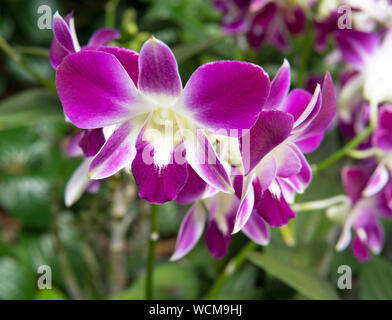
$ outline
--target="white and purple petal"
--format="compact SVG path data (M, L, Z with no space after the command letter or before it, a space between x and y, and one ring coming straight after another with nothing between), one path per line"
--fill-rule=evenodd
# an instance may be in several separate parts
M175 261L180 259L186 255L196 244L202 235L206 219L206 214L202 207L196 202L189 210L183 220L178 234L177 239L175 251L170 260Z
M131 116L141 112L138 93L136 87L126 71L119 61L111 54L105 52L95 51L80 51L65 58L57 70L56 75L56 84L58 93L66 115L74 125L84 129L100 128L123 122L131 118Z

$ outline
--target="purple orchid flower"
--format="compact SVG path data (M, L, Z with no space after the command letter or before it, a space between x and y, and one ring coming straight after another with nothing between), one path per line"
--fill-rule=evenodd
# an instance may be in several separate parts
M191 168L205 181L213 187L224 192L231 192L232 188L229 174L216 154L206 134L225 131L229 135L250 129L257 119L269 93L269 78L262 68L253 64L237 61L221 61L205 64L195 71L183 90L175 58L169 47L159 40L152 38L144 44L139 55L133 51L121 48L107 47L99 48L94 51L84 50L67 56L57 69L56 78L58 93L66 115L75 126L84 129L103 128L114 124L117 128L91 163L89 171L91 179L103 179L132 164L132 171L136 182L139 187L139 196L153 203L162 203L175 199L185 184Z
M313 96L307 91L300 89L295 89L288 94L290 83L290 66L286 60L271 84L270 94L257 122L246 135L241 138L241 150L246 178L237 183L236 191L241 195L241 202L235 221L234 232L238 232L253 214L258 214L273 227L278 227L287 224L295 215L288 203L292 203L296 193L303 193L310 183L312 176L312 171L304 155L317 149L335 114L336 104L333 83L329 73L325 74L322 90L317 86Z
M367 163L360 166L348 166L343 169L342 174L343 184L350 200L350 206L348 210L347 216L341 236L337 244L337 250L343 250L348 246L351 240L351 228L354 232L351 249L360 262L368 261L371 257L370 252L377 255L382 249L384 241L384 232L381 224L379 220L379 217L392 218L392 212L391 208L388 204L387 192L392 190L392 184L380 189L380 186L384 185L385 177L385 173L381 172L371 161L369 166Z
M67 155L70 157L84 157L83 161L79 167L75 171L72 175L65 188L65 203L68 207L74 204L82 195L86 190L90 193L96 193L99 189L101 181L99 180L90 180L88 176L89 171L89 167L93 158L101 148L105 142L105 137L102 129L93 129L89 130L82 130L80 131L72 137L67 147Z
M205 189L199 200L196 201L187 212L182 222L177 238L175 251L171 258L172 261L178 260L184 257L197 243L201 237L207 221L208 221L205 236L206 245L211 254L218 259L224 257L228 252L234 226L235 217L239 207L240 201L235 195L220 192L204 184ZM242 228L242 232L249 238L260 245L266 245L269 243L270 235L269 227L265 220L260 216L256 214L251 216L246 225ZM192 185L198 180L196 176L184 187L190 195L194 189ZM203 185L203 180L198 182ZM208 215L204 210L208 209ZM205 203L203 207L201 202Z
M279 49L284 51L288 49L287 34L296 35L300 34L305 30L306 22L306 17L301 5L291 6L285 3L268 1L254 16L251 25L247 33L247 39L249 44L254 48L259 48L266 43L270 43L274 45Z
M75 30L73 12L67 15L64 19L56 12L53 19L53 30L54 36L50 48L50 63L55 70L60 64L64 58L70 54L83 50L91 50L105 45L111 41L119 38L120 34L117 30L109 28L103 28L96 31L91 37L87 45L83 47L80 47Z

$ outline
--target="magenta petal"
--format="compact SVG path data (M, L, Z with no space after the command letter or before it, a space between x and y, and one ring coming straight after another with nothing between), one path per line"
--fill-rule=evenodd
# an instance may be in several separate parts
M375 208L363 206L356 217L353 226L357 234L360 238L373 253L377 254L381 252L384 242L384 233L383 228L376 215L378 213L374 212Z
M266 110L275 109L279 109L287 95L290 88L290 66L287 60L285 58L283 65L281 66L271 84L269 96L265 104L263 109Z
M73 41L71 32L69 27L65 20L60 16L58 12L57 11L53 18L53 31L55 39L60 46L64 49L70 53L75 52L75 49Z
M188 163L193 169L206 183L219 190L227 193L233 191L231 186L230 173L223 165L207 137L202 131L201 129L197 129L193 127L187 128L181 123L181 133L184 140L186 152L186 159Z
M90 166L90 175L92 179L102 179L111 176L123 168L127 165L130 166L131 162L135 155L135 143L136 139L130 122L125 122L111 135L99 153L95 157Z
M258 120L248 133L241 138L241 152L244 164L245 174L247 174L273 149L287 138L291 132L293 124L293 118L289 113L281 111L271 110L267 111L262 111Z
M369 173L363 169L358 167L350 166L345 166L342 171L342 177L343 185L345 189L347 194L354 204L362 196L362 192L366 186L370 177Z
M119 47L105 46L107 47L102 47L97 50L102 51L112 54L116 57L127 72L130 77L134 83L137 88L138 77L139 73L139 68L138 64L139 54L135 51Z
M183 220L178 234L177 239L175 251L170 260L175 261L180 259L186 255L196 244L202 235L206 218L205 212L198 203L195 203L189 210Z
M280 191L276 194L271 192L271 189L264 192L262 197L258 205L258 213L273 227L280 227L287 224L291 218L295 218L295 214L287 203Z
M269 78L262 68L253 64L237 61L219 61L202 65L194 72L186 85L183 93L185 112L192 118L210 130L249 129L255 123L268 96L269 90Z
M351 247L353 252L356 257L360 262L364 262L368 261L371 257L371 256L366 246L361 240L358 236L354 236L352 243L352 247Z
M304 131L300 133L299 138L302 139L308 138L317 135L323 134L331 123L335 115L336 111L336 100L334 87L332 79L329 73L326 73L323 83L321 92L322 100L320 110L315 117L308 125L304 130Z
M105 138L102 129L92 129L88 130L84 130L83 135L79 143L79 145L82 149L85 156L88 157L92 157L96 155L101 148L105 142Z
M243 198L242 198L236 214L235 222L234 226L233 233L236 233L240 231L247 222L249 219L252 213L255 201L255 195L253 185L253 177L249 178L251 179L250 183L248 183L247 189L244 194Z
M368 182L366 187L363 191L363 196L368 197L369 197L373 196L379 192L385 187L388 182L390 177L389 172L383 163L380 163L371 176Z
M119 38L120 37L120 33L118 30L110 28L104 28L97 30L90 38L89 43L88 41L88 46L95 47L105 46L105 45L114 40Z
M299 172L296 174L292 176L287 178L287 180L295 190L299 193L303 193L305 190L309 185L312 179L312 170L309 164L306 159L302 153L296 146L292 146L292 150L294 150L295 151L297 156L300 161L301 168Z
M51 41L50 50L49 56L51 65L55 70L60 65L62 61L66 56L70 54L68 50L64 49L61 45L59 45L55 38Z
M228 253L231 237L231 233L234 223L234 215L231 211L225 214L227 226L227 233L225 233L220 229L216 220L213 214L210 217L209 223L206 231L205 238L206 243L207 247L211 253L216 259L220 259L224 257Z
M267 190L271 184L272 184L275 179L277 175L277 171L278 165L275 156L272 154L274 153L270 153L261 160L257 167L257 173L259 180L261 191Z
M140 52L139 61L139 78L138 85L139 89L145 93L154 95L176 97L180 95L182 88L181 80L178 71L177 63L173 53L168 46L161 41L153 38L145 42Z
M291 10L285 14L284 18L289 31L294 35L297 35L304 31L306 23L306 17L304 12L300 6L297 6L297 7L292 10Z
M118 60L111 54L98 51L80 51L65 58L59 67L56 74L56 82L58 94L63 105L64 111L72 123L81 128L87 129L100 128L122 122L130 118L133 111L138 103L138 95L137 90L128 74Z
M264 245L263 246L268 244L270 239L270 230L268 225L261 215L260 215L255 211L254 211L248 221L242 229L242 232L246 235L253 241L260 245Z
M67 146L66 152L68 157L76 157L83 156L83 151L79 144L84 135L84 131L82 130L72 136Z
M176 201L181 204L185 205L191 203L195 201L202 196L207 186L205 181L201 179L197 173L193 170L191 166L187 166L188 174L188 178L186 183L177 196Z
M301 168L301 161L296 151L291 145L287 143L283 143L274 149L274 154L277 164L277 171L276 175L283 178L287 178L295 175L300 172Z
M388 151L392 151L392 105L385 105L380 108L380 112L378 125L375 132L373 136L373 140L375 145L383 150Z
M172 157L170 163L162 167L156 166L152 160L150 164L145 162L143 153L148 152L153 158L154 152L152 145L145 142L145 143L138 144L136 156L132 163L132 171L135 181L139 188L139 196L151 203L161 204L175 199L180 191L186 183L188 176L186 163L179 164L174 161L175 150L173 150ZM181 149L181 145L176 147Z
M281 110L289 113L294 117L294 121L297 121L304 112L310 101L311 101L312 95L308 92L302 89L295 89L290 92L290 93L282 106Z
M306 138L302 140L296 141L295 143L301 151L301 152L306 153L310 153L317 149L320 145L324 137L324 134L322 133L317 135L316 135L309 138Z

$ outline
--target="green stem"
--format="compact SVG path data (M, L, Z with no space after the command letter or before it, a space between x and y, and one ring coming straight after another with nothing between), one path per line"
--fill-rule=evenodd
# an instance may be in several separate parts
M216 297L222 287L238 268L243 264L246 259L246 255L247 253L256 249L258 245L254 242L250 241L239 253L228 262L223 271L214 283L206 295L206 299L212 299Z
M314 175L324 170L333 164L341 159L349 152L353 149L354 149L362 142L367 138L371 135L370 134L375 130L372 126L370 126L367 128L360 134L348 142L344 147L333 154L325 160L319 164L315 170Z
M105 26L108 28L114 28L115 26L115 20L116 10L120 0L108 0L105 7Z
M155 254L156 244L159 237L158 230L158 212L159 206L152 204L151 207L151 226L149 242L148 255L147 262L146 289L145 294L146 292L146 299L151 301L154 297L153 292L153 285L154 281L153 281L155 262Z
M40 75L32 68L30 66L17 51L14 50L4 38L0 35L0 49L7 55L16 63L20 65L22 67L35 79L44 86L51 90L55 92L56 90L54 83L44 78Z

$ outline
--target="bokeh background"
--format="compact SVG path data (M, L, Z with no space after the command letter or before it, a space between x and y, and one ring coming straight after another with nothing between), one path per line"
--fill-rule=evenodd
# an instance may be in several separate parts
M0 5L0 34L12 47L13 52L22 62L22 66L0 51L0 299L142 299L144 295L145 264L149 231L149 205L137 197L137 190L130 175L123 173L104 183L96 195L85 194L72 208L65 208L63 197L65 184L82 159L69 159L65 153L65 147L75 128L66 122L54 88L54 73L48 58L52 30L39 30L37 8L43 4L64 15L74 9L77 34L81 44L87 43L89 37L97 29L104 26L119 28L122 37L116 44L137 50L151 34L165 42L173 49L177 58L183 84L200 64L218 59L234 59L252 61L262 66L273 76L286 56L292 67L293 86L302 86L311 75L322 75L325 71L324 56L311 51L304 68L303 41L310 33L291 39L291 50L284 55L272 46L266 46L257 52L241 48L233 37L224 37L221 32L219 13L214 10L210 0L159 0L119 1L1 0ZM387 242L381 255L361 265L348 250L337 254L334 248L340 228L328 219L323 211L301 212L282 230L273 230L271 244L259 249L260 255L251 260L242 261L220 290L210 292L212 285L228 263L249 241L241 234L234 236L228 256L221 260L215 260L206 249L203 239L187 257L178 262L169 262L181 220L187 209L173 202L160 206L159 217L160 238L157 248L157 263L155 273L155 297L163 299L196 299L200 298L233 299L392 299L392 223L384 221ZM320 173L300 201L316 200L342 193L340 177L342 161ZM345 144L337 130L331 130L317 152L308 157L310 163L318 163ZM351 266L353 281L351 290L338 290L338 268L341 264ZM37 286L39 265L49 265L52 270L52 290L40 290ZM333 76L340 65L328 67Z

